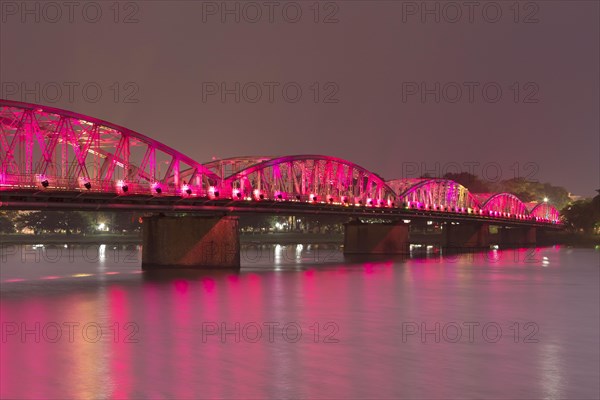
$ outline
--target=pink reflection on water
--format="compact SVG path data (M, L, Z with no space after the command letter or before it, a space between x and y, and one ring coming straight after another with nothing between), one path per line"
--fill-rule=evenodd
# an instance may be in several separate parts
M176 280L174 283L175 288L178 293L183 294L187 294L187 292L189 288L189 282L186 280Z
M174 398L189 398L193 397L193 390L188 383L194 379L195 372L193 366L193 359L199 355L194 354L197 350L197 346L191 345L198 340L195 335L194 322L196 316L193 311L195 309L192 295L194 288L188 280L184 279L177 279L169 289L173 294L167 293L172 303L172 312L165 318L169 321L166 327L167 332L179 332L180 337L179 340L172 341L170 347L164 350L167 363L171 365L179 365L178 369L166 371L172 382L173 394ZM196 283L196 290L200 289Z
M206 292L213 292L215 288L215 283L214 279L210 278L202 278L201 282L202 282L203 287Z
M569 397L563 386L568 385L579 364L565 364L567 348L560 345L570 332L585 336L585 330L577 331L575 323L584 323L580 309L567 303L585 287L585 281L569 284L577 275L557 276L556 249L519 249L488 252L497 256L492 264L486 253L394 262L387 261L294 271L213 275L201 278L154 281L123 275L106 287L70 286L80 294L59 291L36 298L0 300L1 321L100 321L108 327L118 321L120 337L115 343L111 330L101 343L52 344L2 345L0 360L3 373L0 398L132 398L201 398L338 397L418 397L422 395L432 398L459 397L465 387L464 397L478 397L487 390L499 395L507 384L530 398L544 397L538 386L543 385L549 397ZM419 335L402 344L400 328L403 321L427 322L430 329L435 322L496 321L505 329L503 341L497 344L483 343L480 334L476 343L443 343L421 343ZM236 322L262 324L266 321L299 323L304 331L300 343L287 343L279 336L275 343L268 343L265 329L261 341L250 344L245 336L236 344L230 334L222 344L221 334L202 339L202 322L226 323L230 330ZM543 342L538 345L513 344L509 328L514 320L545 322ZM339 325L338 343L324 344L324 324L331 320ZM125 322L138 323L140 344L124 343ZM62 288L76 279L68 279L64 282L36 281L36 286ZM315 344L311 328L319 323L320 341ZM554 270L541 268L541 257L548 257ZM534 255L537 262L525 263L524 257Z
M213 368L205 368L202 372L205 380L209 382L218 382L222 373L218 370L219 360L223 359L221 355L222 346L216 345L209 345L208 340L213 338L206 335L207 329L207 324L214 323L219 323L220 315L218 295L214 289L215 285L214 279L206 278L202 278L199 283L198 289L192 292L198 307L198 314L194 318L199 321L199 334L195 335L196 348L201 347L202 352L201 356L205 361L207 365L213 365ZM206 385L203 389L203 395L208 398L218 398L220 393L218 385Z
M113 339L110 345L111 378L114 383L114 390L111 397L118 398L127 398L131 396L132 389L132 373L131 366L132 352L133 340L139 340L139 333L130 336L131 332L135 332L130 328L140 325L127 325L131 323L135 324L130 313L127 294L123 288L119 286L113 286L108 289L108 296L110 319L112 323L113 333Z

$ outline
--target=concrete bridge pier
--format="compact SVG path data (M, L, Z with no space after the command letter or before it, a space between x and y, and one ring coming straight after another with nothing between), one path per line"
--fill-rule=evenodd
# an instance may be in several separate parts
M194 268L199 269L240 269L240 245L238 219L234 217L207 217L193 216L177 217L160 215L143 218L143 236L142 269Z
M485 223L462 223L458 224L448 223L444 225L445 237L445 247L452 249L487 248L490 244L490 238L489 225Z
M409 254L409 225L402 222L386 223L361 223L358 221L353 221L345 224L344 243L344 254Z
M499 229L498 237L499 245L504 246L516 247L517 246L532 246L536 244L537 240L537 229L534 227L503 227Z

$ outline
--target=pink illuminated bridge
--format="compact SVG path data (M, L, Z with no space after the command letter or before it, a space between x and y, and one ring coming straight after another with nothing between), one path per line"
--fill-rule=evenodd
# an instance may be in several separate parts
M405 179L386 181L378 175L350 161L330 156L314 155L239 157L200 163L168 146L141 134L105 121L72 112L40 105L0 100L0 209L144 210L219 213L225 212L318 213L428 218L442 220L497 220L510 225L535 225L558 228L562 226L559 212L549 203L525 203L511 193L472 193L465 187L451 180L437 179Z

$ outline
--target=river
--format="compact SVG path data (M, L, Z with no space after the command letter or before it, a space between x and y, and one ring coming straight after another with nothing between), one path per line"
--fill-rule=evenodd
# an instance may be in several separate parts
M228 398L409 398L413 399L482 398L532 399L543 398L591 399L600 397L600 250L559 247L491 251L473 254L451 255L429 248L410 258L345 259L337 245L244 246L240 272L215 271L141 272L140 246L74 245L40 245L3 246L0 256L0 320L2 331L0 347L0 398L145 398L209 399Z

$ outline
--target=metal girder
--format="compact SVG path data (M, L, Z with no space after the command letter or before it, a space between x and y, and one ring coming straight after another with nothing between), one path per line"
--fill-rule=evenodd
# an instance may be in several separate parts
M370 202L374 205L391 205L395 199L395 195L392 189L377 175L349 161L333 157L318 155L295 155L275 158L254 164L225 178L221 189L226 193L238 194L242 198L252 198L258 196L262 199L298 200L302 201L325 202L336 204L366 204Z
M405 206L414 207L430 208L435 210L466 211L478 211L481 207L476 198L471 194L467 188L454 181L445 179L426 179L418 179L396 180L386 182L396 191L398 202Z
M529 212L525 204L516 196L510 193L500 193L490 196L481 206L483 212L492 215L507 215L528 216Z
M0 148L2 152L0 159L0 173L5 184L9 183L17 187L39 187L44 182L43 188L59 190L81 188L88 190L120 193L124 185L128 188L127 193L131 194L135 191L150 193L159 185L161 193L179 195L183 189L182 177L189 177L186 188L197 195L206 195L210 187L219 184L221 178L202 164L171 148L144 135L102 120L50 107L5 100L0 100Z

